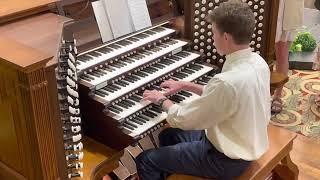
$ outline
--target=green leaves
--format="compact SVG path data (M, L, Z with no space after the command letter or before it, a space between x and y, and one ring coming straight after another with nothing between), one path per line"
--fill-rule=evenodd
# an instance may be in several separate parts
M310 52L314 51L317 46L316 40L310 32L299 32L297 36L295 38L293 42L290 47L289 51L292 52L299 52L301 51L306 52Z

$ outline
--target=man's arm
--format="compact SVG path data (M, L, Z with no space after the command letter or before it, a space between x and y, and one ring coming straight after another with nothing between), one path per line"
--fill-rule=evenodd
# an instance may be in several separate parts
M182 90L185 90L190 91L199 95L201 95L203 91L204 86L189 82L185 81L178 81L172 80L168 80L164 82L160 85L161 88L165 88L165 92L164 94L165 96L174 94Z
M202 85L197 84L190 82L183 82L183 90L185 90L190 91L199 95L202 95L204 86Z

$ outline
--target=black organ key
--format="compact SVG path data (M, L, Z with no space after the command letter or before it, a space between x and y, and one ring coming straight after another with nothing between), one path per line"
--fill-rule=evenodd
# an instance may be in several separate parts
M165 29L160 27L156 27L156 28L151 29L152 31L161 32L165 30Z
M199 65L195 64L191 65L196 68L202 69L203 67Z
M143 115L139 115L138 117L146 121L149 121L149 119ZM142 114L143 114L143 113L142 112Z
M122 80L124 80L132 83L136 82L130 78L126 77Z
M120 49L122 47L116 44L112 44L108 46L114 49Z
M173 97L169 97L170 100L174 102L179 103L181 101Z
M125 85L129 85L129 83L125 81L121 80L119 80L119 83L121 83Z
M136 129L130 125L126 122L122 124L124 125L123 126L131 130L132 130Z
M157 112L158 113L162 113L162 110L158 109L154 107L149 108L153 111Z
M151 114L155 117L158 116L158 115L150 110L145 111Z
M116 113L120 113L120 111L112 107L108 107L109 110Z
M137 102L140 102L141 98L135 95L133 95L129 98Z
M165 66L160 64L156 64L152 65L154 66L161 69L165 68Z
M136 62L130 59L126 58L127 59L122 59L122 61L126 62L132 64L130 63Z
M77 60L84 62L86 62L92 60L93 60L93 58L89 56L85 55L84 55L77 57Z
M186 69L182 69L181 71L189 74L193 74L195 72L190 70L189 70L185 68Z
M87 53L92 56L97 57L101 56L103 54L101 54L97 52L94 51Z
M94 73L101 75L99 76L104 76L106 74L98 70L97 70L93 72L96 72Z
M184 96L188 97L192 96L192 94L188 92L184 91L181 91L177 94L180 94Z
M127 39L133 42L138 42L139 40L139 39L132 37L131 37L127 38Z
M90 82L92 80L87 77L83 76L80 78Z
M156 90L160 90L158 91L162 90L159 86L153 85L151 85L151 89L152 88Z
M114 84L110 84L109 86L115 88L116 90L120 90L122 88L120 87L119 86Z
M205 85L208 84L202 81L198 80L197 83L198 84L203 85Z
M109 92L113 93L115 91L107 86L103 88L101 88Z
M128 77L135 81L137 81L141 79L140 77L135 74L132 74L129 76Z
M97 91L94 93L100 96L105 97L105 94L104 94L99 91Z
M90 81L95 79L86 75L82 75L81 78L86 80L89 81Z
M186 99L186 98L178 94L175 94L174 96L182 101Z
M160 47L164 48L168 48L169 46L169 45L161 43L162 44L157 45Z
M131 122L129 121L124 122L135 128L138 128L138 126L137 126Z
M111 65L110 63L110 66L115 67L120 69L121 67L122 69L122 66L116 63L112 63Z
M148 76L149 75L141 71L139 71L135 73L132 73L137 76L144 77Z
M103 94L108 95L110 94L105 90L103 88L98 90L102 92L100 93L105 93Z
M196 70L191 69L188 67L185 68L185 69L193 73L190 74L197 72L196 71Z
M151 118L152 118L156 117L147 111L146 111L142 113L144 115Z
M136 104L129 99L126 99L126 101L132 105L134 105Z
M149 37L150 35L143 33L140 34L140 35L145 37Z
M135 118L129 120L137 124L142 125L143 125L143 122L142 122Z
M117 81L114 83L120 86L125 87L128 85L126 84L125 84L119 81Z
M129 103L125 100L124 100L119 103L121 103L128 107L132 107L132 104Z
M120 103L116 103L118 104L116 105L122 107L126 109L129 108L127 105L122 102L118 102Z
M204 82L208 83L210 80L210 78L204 77L202 78Z
M175 56L171 56L170 59L177 61L181 60L182 58Z
M146 31L143 33L151 35L155 35L156 33L152 31Z
M93 71L93 72L88 73L89 75L97 77L100 77L101 75Z
M124 110L120 108L113 105L109 106L108 108L116 109L117 111L121 111L122 112Z
M142 50L141 53L144 54L149 55L151 55L154 54L148 51Z
M108 65L104 66L103 65L102 69L110 72L114 71L116 70Z
M136 120L142 123L146 123L146 121L138 116L134 118Z

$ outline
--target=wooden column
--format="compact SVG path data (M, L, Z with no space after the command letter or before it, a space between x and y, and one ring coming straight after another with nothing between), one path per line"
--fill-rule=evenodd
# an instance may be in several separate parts
M10 39L0 38L0 126L2 129L0 135L0 145L5 148L0 148L0 178L9 179L56 179L60 177L58 171L57 148L54 142L54 127L52 127L52 120L50 116L50 106L48 90L48 82L46 78L45 68L47 63L52 57L36 50L23 45Z

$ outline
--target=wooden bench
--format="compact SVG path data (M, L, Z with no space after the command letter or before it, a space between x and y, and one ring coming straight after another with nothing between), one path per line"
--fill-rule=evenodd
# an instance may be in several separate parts
M264 180L268 178L273 173L275 178L276 176L278 179L291 180L297 180L299 171L296 165L292 162L289 154L292 149L293 145L293 141L297 136L295 133L282 128L277 127L270 124L268 128L269 144L269 148L267 152L259 159L255 161L253 161L246 171L239 177L236 179L241 180ZM202 180L206 178L190 176L186 175L174 174L169 177L168 180Z

